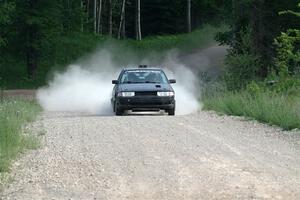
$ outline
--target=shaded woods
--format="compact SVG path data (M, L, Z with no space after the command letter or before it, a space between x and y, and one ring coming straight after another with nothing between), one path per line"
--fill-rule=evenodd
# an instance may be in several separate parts
M193 31L202 27L206 24L217 26L225 23L229 27L228 31L219 33L216 37L219 43L231 46L226 62L228 66L226 79L228 87L241 88L253 80L266 78L271 74L283 74L282 69L287 74L295 74L299 68L299 60L297 56L299 49L297 33L290 30L288 35L280 35L290 29L296 30L300 28L299 18L296 17L298 9L297 0L278 1L264 0L213 0L209 1L203 0L42 0L1 0L0 5L0 41L1 61L0 78L1 87L10 87L16 81L43 83L48 71L54 66L64 65L86 54L110 38L133 40L143 40L160 35L175 35ZM286 55L281 46L291 46L293 55ZM287 41L291 37L295 38Z

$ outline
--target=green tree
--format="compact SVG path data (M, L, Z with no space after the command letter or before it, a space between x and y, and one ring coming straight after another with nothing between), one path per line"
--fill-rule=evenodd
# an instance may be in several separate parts
M0 27L1 25L0 34L0 48L6 45L7 41L6 36L7 38L7 30L6 26L12 23L12 15L15 9L15 3L13 2L9 2L2 0L0 2Z
M280 36L275 39L275 45L277 46L276 51L277 49L277 56L275 60L275 67L276 72L281 76L279 77L285 77L289 75L292 75L296 73L300 73L300 46L299 48L300 40L300 30L298 29L289 29L285 32L282 32ZM295 16L300 17L300 12L298 12L290 10L285 10L287 11L283 11L279 12L280 15L291 14ZM300 2L298 5L299 9L300 7Z
M283 14L290 14L300 17L300 12L292 11L293 10L289 10L285 11L282 11L278 13L282 15ZM300 8L300 3L298 3L298 7Z
M289 75L292 75L296 73L300 73L300 50L298 46L296 45L300 43L300 30L294 29L290 29L286 32L282 32L280 36L275 39L275 43L277 46L277 56L275 60L275 64L277 75L278 73L281 77L285 77Z
M51 51L54 37L64 30L60 19L62 19L62 8L59 0L16 0L16 10L17 18L15 22L11 28L15 33L16 38L11 38L16 40L11 43L15 43L17 50L21 51L25 57L27 68L28 79L29 78L34 80L39 63L41 57L47 54Z
M253 57L257 66L249 65L247 66L254 68L249 71L256 72L255 80L258 78L263 79L273 72L273 68L276 55L276 47L273 40L282 32L290 28L300 28L300 23L292 15L279 16L278 13L282 10L295 10L297 7L294 0L279 1L265 0L232 0L232 9L233 11L230 18L231 30L225 33L219 34L217 38L222 43L230 45L231 49L230 54L227 56L234 62L234 66L238 67L242 65L236 63L239 62L245 63L246 55L252 55L249 58L249 63L253 63ZM238 69L234 70L230 62L227 62L227 69L235 71L239 71ZM248 38L248 45L244 45L245 38ZM242 77L241 74L236 74L236 76ZM243 59L238 59L241 55ZM232 58L236 56L236 60ZM247 73L247 70L243 72Z

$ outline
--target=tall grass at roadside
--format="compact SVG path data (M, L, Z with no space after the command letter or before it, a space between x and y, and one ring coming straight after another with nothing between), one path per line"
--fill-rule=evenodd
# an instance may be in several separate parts
M18 153L22 152L24 149L35 148L37 144L37 142L33 136L27 135L22 134L22 128L26 123L34 121L37 115L41 109L35 102L31 101L16 99L2 99L0 102L0 173L9 170L10 162L16 157Z
M266 123L279 126L286 130L290 130L300 128L300 97L291 97L284 95L277 94L272 92L262 92L250 93L246 91L242 92L225 92L209 96L203 98L204 109L208 110L212 110L229 115L244 116Z

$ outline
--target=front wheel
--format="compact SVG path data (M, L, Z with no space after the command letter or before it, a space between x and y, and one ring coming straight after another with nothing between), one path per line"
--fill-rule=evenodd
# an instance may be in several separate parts
M175 108L167 110L168 115L170 116L174 116L175 114Z
M123 113L124 111L117 107L115 107L115 112L116 116L120 116L124 114Z
M124 111L119 108L116 104L117 103L114 103L113 110L115 112L116 116L120 116L124 114L123 113Z

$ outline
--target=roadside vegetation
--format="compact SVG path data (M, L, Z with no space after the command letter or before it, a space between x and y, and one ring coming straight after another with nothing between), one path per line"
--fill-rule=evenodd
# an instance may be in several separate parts
M271 125L276 125L281 127L285 130L300 129L300 96L291 96L277 93L269 91L258 91L254 92L246 91L235 92L231 91L227 91L213 95L207 96L203 98L204 109L208 110L212 110L229 115L244 116L250 119L254 119Z
M2 98L0 102L0 174L8 171L11 162L18 154L26 149L36 148L38 145L37 139L30 134L25 131L24 127L26 123L33 122L36 118L41 109L35 102L31 101L24 100L18 99L12 99Z
M235 6L247 8L243 16L238 15L233 19L231 31L218 34L218 40L222 43L230 46L228 54L225 60L225 69L223 75L216 81L206 82L202 97L204 104L204 109L211 110L230 115L245 116L263 122L279 126L286 130L296 129L300 129L300 26L300 11L300 2L297 6L295 2L288 1L288 4L278 3L275 2L267 6L264 2L256 5L258 9L252 10L253 6L256 2L238 3ZM252 18L254 12L261 12L260 18ZM267 13L262 10L267 8L270 12Z
M219 78L217 82L206 82L203 90L202 99L205 110L214 110L220 113L229 115L242 116L262 122L282 127L285 130L300 129L300 77L298 71L290 71L289 69L295 68L294 63L295 61L289 57L289 62L282 62L287 58L278 59L274 64L281 67L275 70L278 71L269 75L265 78L260 78L251 74L252 66L256 67L255 63L258 60L251 58L238 57L232 62L230 55L226 59L230 59L230 63L226 63L227 67L224 75ZM245 67L243 72L242 64ZM289 54L293 55L291 50ZM241 65L241 67L237 67L236 65ZM294 58L299 59L299 57L295 57Z

